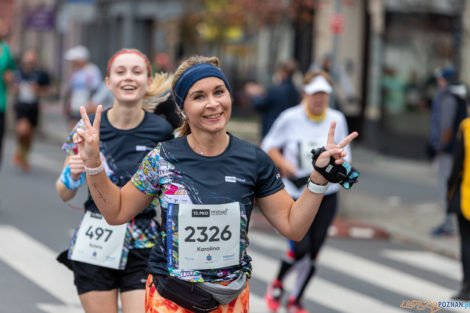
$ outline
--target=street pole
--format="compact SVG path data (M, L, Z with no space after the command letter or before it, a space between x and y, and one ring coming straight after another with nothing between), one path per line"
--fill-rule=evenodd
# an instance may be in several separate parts
M337 63L339 44L339 36L338 32L334 32L333 37L332 49L331 58L331 67L330 69L332 78L335 83L338 83L339 79L338 75L339 75L337 68ZM334 7L334 15L339 16L339 15L341 11L341 1L343 0L335 0ZM337 109L341 109L336 106L334 93L331 93L330 98L330 107Z

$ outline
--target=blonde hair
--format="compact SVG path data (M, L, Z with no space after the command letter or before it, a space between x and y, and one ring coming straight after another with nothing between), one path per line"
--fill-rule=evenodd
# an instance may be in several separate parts
M198 55L194 55L184 60L179 66L175 72L171 86L173 92L176 83L180 77L186 70L195 65L204 63L208 63L220 68L220 60L216 57L207 57ZM176 129L176 133L178 133L178 137L182 137L192 132L187 121L183 114L182 110L176 105L177 109L182 117L182 125Z
M147 91L144 97L143 105L143 109L150 112L153 112L158 104L163 102L167 100L170 95L170 91L171 83L173 79L173 75L166 73L156 73L154 76L153 82Z

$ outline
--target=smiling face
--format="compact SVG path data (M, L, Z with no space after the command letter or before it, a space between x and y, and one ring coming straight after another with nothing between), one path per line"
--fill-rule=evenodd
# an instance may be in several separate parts
M108 77L106 77L106 83L108 87L112 92L116 101L123 103L130 103L141 102L147 90L153 81L148 75L146 62L142 57L134 53L125 53L120 55L119 55L114 59L110 68Z
M210 133L225 132L225 128L230 118L232 101L229 91L225 85L224 81L216 77L207 77L196 82L189 90L184 102L183 109L187 118L192 133L199 132L206 132Z
M306 94L304 97L304 101L306 102L309 112L314 115L319 116L323 114L328 107L329 105L329 101L330 97L328 93L324 92L317 92L313 94Z

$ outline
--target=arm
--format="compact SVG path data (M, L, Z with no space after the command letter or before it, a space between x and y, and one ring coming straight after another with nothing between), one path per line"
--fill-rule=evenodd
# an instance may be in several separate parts
M112 183L103 169L97 174L91 175L87 172L87 180L89 189L95 203L108 223L112 225L119 225L127 222L144 209L150 204L154 197L145 194L135 187L130 180L122 189ZM83 106L80 109L81 116L84 122L85 129L77 129L74 139L78 147L80 157L83 161L85 168L97 168L102 165L100 157L99 142L99 134L102 108L101 104L96 110L95 119L92 126Z
M440 106L441 122L441 127L442 131L441 136L441 141L444 146L448 145L452 141L453 128L455 117L457 113L457 102L455 98L451 95L447 95L443 100Z
M73 189L69 189L64 183L64 178L63 176L67 166L69 166L70 171L70 175L73 180L77 182L79 181L82 174L85 170L84 169L83 163L78 155L71 155L66 158L64 164L62 174L56 181L56 190L58 194L62 201L66 202L72 199L75 195L78 189L79 188Z
M315 217L319 207L323 198L323 194L313 193L306 188L297 201L294 202L284 189L273 194L262 198L257 198L259 206L262 212L271 224L284 236L293 240L301 240L306 233ZM337 145L334 144L335 121L331 125L325 152L320 155L315 163L317 167L323 168L329 163L330 157L335 157L335 164L343 164L346 154L343 148L353 140L359 133L353 132L344 139ZM317 185L326 185L327 181L322 175L315 171L310 176L310 180Z
M296 170L295 166L286 160L279 149L274 148L270 150L269 149L268 154L271 158L276 166L279 170L280 174L284 177L290 177L295 176L297 171Z

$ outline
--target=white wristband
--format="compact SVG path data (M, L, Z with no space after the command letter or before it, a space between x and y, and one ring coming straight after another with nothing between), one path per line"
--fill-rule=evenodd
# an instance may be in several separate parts
M328 187L328 183L325 185L319 185L312 182L310 178L309 178L307 186L308 190L313 193L317 194L321 194L325 193Z
M103 171L104 170L104 166L102 161L101 163L98 167L94 168L89 168L85 167L86 174L92 176L96 175Z

